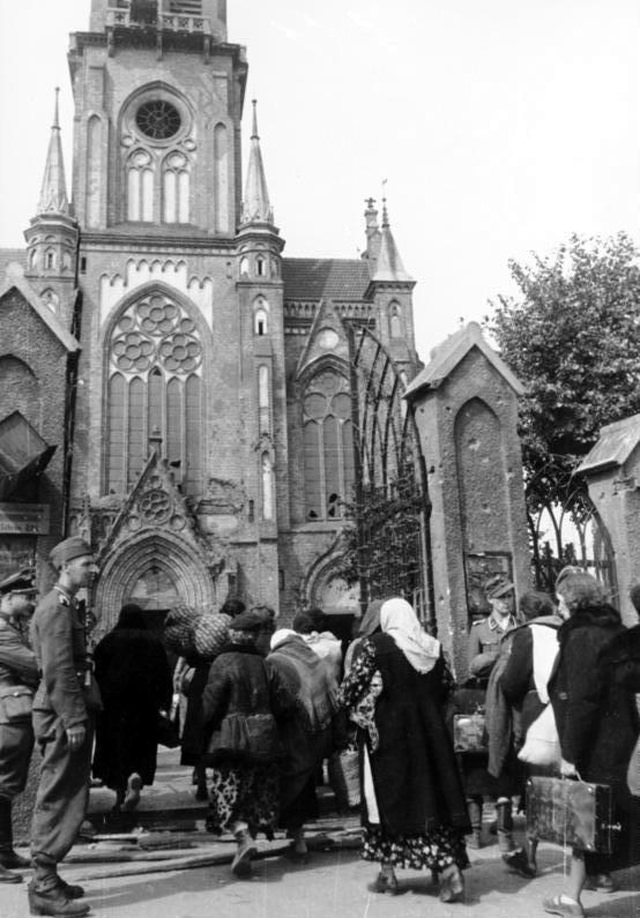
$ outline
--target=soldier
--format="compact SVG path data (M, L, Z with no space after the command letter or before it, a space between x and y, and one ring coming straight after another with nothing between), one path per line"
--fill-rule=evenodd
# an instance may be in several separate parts
M473 848L481 848L483 797L496 799L497 830L500 854L507 855L515 850L512 833L513 822L511 797L518 789L516 778L506 766L500 778L493 778L487 770L488 756L483 753L464 756L463 777L472 832L467 844ZM502 640L507 633L519 624L513 612L514 606L514 585L505 577L498 574L488 579L484 585L485 595L491 606L491 612L487 618L473 623L468 641L469 674L480 682L483 702L488 679L500 653Z
M91 670L86 650L85 631L74 599L79 589L89 586L95 568L90 547L81 537L71 537L56 545L50 555L50 562L58 572L58 579L54 587L37 606L31 625L32 645L43 677L34 702L34 731L44 758L33 816L31 847L34 875L29 887L29 903L33 915L62 916L83 916L89 912L89 905L75 901L84 895L83 887L68 884L58 875L57 868L73 845L86 813L89 792L94 712L98 703L93 691Z
M12 817L11 812L13 798L25 789L34 741L31 710L34 691L38 681L38 670L34 654L28 646L23 630L33 613L35 593L32 571L24 570L7 578L0 583L0 882L21 883L22 877L10 868L28 868L31 861L19 856L13 849Z
M487 681L500 652L500 642L506 633L517 626L518 622L513 613L514 603L514 584L497 574L485 583L485 595L492 608L491 612L487 618L474 622L469 635L468 650L469 669L471 676Z

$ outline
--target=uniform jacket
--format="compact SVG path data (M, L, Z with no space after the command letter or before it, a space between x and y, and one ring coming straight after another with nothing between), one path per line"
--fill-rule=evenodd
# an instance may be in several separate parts
M89 720L82 687L87 664L85 632L74 601L62 589L54 588L41 601L37 606L31 622L31 642L42 677L34 702L34 710L52 713L61 719L64 729L85 723Z
M505 634L517 626L517 621L513 615L509 616L509 622L506 630L501 629L493 614L482 620L473 623L468 637L468 651L469 671L472 676L487 679L499 655L501 641Z
M25 643L18 630L12 624L0 620L0 685L7 686L25 684L32 687L36 687L38 680L38 668L34 653Z

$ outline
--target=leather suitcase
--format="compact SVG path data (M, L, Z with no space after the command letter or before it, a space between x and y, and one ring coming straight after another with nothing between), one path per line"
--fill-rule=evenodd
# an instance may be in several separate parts
M470 714L456 714L453 718L453 744L455 753L488 753L488 748L485 725L485 715L481 713L472 713Z
M610 786L562 778L546 777L532 777L527 782L527 830L536 834L539 839L592 852L611 854L614 833L622 827L612 824L612 795Z

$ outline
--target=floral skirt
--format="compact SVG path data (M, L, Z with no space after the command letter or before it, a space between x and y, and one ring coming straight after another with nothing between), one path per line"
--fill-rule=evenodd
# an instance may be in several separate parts
M426 868L439 872L453 864L463 869L469 865L463 834L459 830L448 827L442 827L431 832L418 835L409 835L389 836L380 827L364 826L364 846L360 856L366 860L392 863L396 867L416 869Z
M274 830L277 825L279 816L279 770L277 765L272 763L263 765L246 765L235 762L221 763L213 769L209 811L206 822L208 831L217 834L232 830L235 821L243 821L247 823L253 836L259 831L263 831L269 839L273 838Z

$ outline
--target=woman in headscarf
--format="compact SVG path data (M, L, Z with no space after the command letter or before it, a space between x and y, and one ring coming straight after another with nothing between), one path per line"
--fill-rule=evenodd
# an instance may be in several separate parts
M160 640L147 629L143 611L135 604L123 605L116 627L100 641L94 653L95 676L102 695L103 709L98 716L96 727L96 743L93 762L93 776L117 792L114 811L134 809L139 802L142 785L152 785L156 771L158 736L158 712L170 708L172 697L172 677L165 650Z
M208 829L214 832L232 831L238 847L230 869L235 876L248 876L251 871L251 860L255 851L253 841L260 830L271 839L277 824L278 812L278 773L277 760L280 754L277 728L273 712L273 699L266 661L257 646L258 637L263 626L263 618L253 610L236 616L229 626L229 642L212 663L202 698L202 721L206 751L203 757L205 763L213 768Z
M381 870L372 888L377 892L395 894L399 891L394 867L427 868L438 876L442 902L460 901L465 893L461 869L468 865L464 837L469 828L467 811L451 741L444 718L445 670L440 643L423 631L410 604L399 597L385 601L380 608L381 633L364 638L357 649L350 670L341 687L341 700L358 724L362 763L364 846L362 858L381 863Z
M376 632L380 631L380 610L385 600L377 599L369 602L366 609L365 614L360 621L355 636L348 646L345 656L344 663L345 676L349 671L356 649L361 642L363 638L372 636Z
M300 633L284 628L275 632L271 639L271 650L267 662L276 695L280 700L279 719L280 736L283 747L283 757L280 763L280 823L292 839L290 855L294 860L305 860L307 853L303 827L304 823L318 816L315 786L318 766L331 754L333 747L333 719L336 706L337 687L330 668L311 648Z

